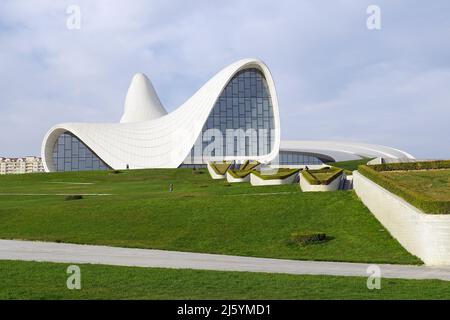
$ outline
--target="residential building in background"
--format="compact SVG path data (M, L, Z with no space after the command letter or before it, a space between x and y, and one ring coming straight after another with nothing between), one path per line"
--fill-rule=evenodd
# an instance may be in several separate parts
M0 174L21 174L39 172L44 172L42 161L40 157L30 156L29 157L11 158L0 157Z

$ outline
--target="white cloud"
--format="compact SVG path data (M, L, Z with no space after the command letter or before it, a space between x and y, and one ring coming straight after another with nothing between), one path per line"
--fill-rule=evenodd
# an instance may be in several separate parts
M172 110L191 95L218 70L237 59L250 56L262 58L270 67L276 82L281 106L283 136L287 138L339 139L392 145L422 157L450 157L445 139L450 132L446 122L450 114L448 106L449 60L448 27L446 14L450 6L446 1L434 1L433 5L417 1L377 1L382 11L382 31L368 31L366 27L366 9L370 1L292 1L166 1L40 1L2 1L0 5L0 113L0 153L7 155L38 154L43 135L55 123L67 121L118 121L129 82L134 72L144 72L150 77L167 109ZM79 32L66 29L66 7L70 4L79 4L82 14L82 27Z

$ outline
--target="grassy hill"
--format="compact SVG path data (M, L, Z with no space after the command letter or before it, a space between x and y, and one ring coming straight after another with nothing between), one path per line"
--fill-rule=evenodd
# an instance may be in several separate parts
M415 264L422 262L404 250L370 213L352 192L302 193L297 185L254 187L247 183L231 185L222 181L212 180L206 171L187 169L127 170L116 173L105 171L0 176L0 239L23 239L173 250L294 259ZM291 244L290 239L291 232L322 231L332 238L328 242L303 247ZM64 200L66 194L84 194L83 199L68 201ZM173 184L175 190L169 193L169 184Z

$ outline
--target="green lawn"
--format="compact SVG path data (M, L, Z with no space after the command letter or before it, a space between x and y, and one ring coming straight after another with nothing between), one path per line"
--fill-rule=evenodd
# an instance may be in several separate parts
M407 252L389 234L352 192L301 193L298 184L266 187L251 187L250 183L228 184L218 180L212 180L206 170L176 169L155 169L151 170L135 170L114 174L104 171L99 172L36 174L9 176L0 176L0 238L13 239L24 239L147 248L295 259L390 263L421 264L420 260ZM325 243L303 247L292 245L290 241L290 233L310 230L324 232L333 239ZM109 196L84 196L82 200L64 201L64 195L55 196L4 195L22 193L63 194L87 194L92 193L113 194ZM174 185L174 192L168 192L170 182Z
M337 162L333 162L327 163L328 165L346 170L351 171L357 170L359 165L364 165L371 160L373 159L371 158L363 158L365 159L354 160Z
M225 272L196 270L125 267L94 265L79 265L81 273L81 290L69 290L66 286L68 264L34 262L0 261L0 299L450 299L450 282L435 280L415 280L381 279L381 290L368 290L366 285L367 277L309 276L240 272Z
M450 201L450 169L444 169L440 170L423 170L401 171L383 171L378 173L394 181L401 186L422 194L430 199L441 201Z

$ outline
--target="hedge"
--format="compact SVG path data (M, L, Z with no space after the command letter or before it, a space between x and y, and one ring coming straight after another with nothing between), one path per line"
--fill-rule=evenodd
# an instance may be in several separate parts
M295 169L279 168L277 172L274 174L261 174L261 172L255 170L251 172L263 180L280 179L284 179L289 177L299 172L299 169Z
M373 167L380 166L384 166L382 165L371 166L363 165L358 167L358 172L384 188L402 198L414 206L426 213L431 214L450 214L450 201L440 201L432 199L421 193L409 189L399 185L394 181L380 174L381 171L379 167L376 169ZM392 169L391 165L391 169L385 171L399 170L401 169ZM399 163L396 165L408 164L410 163ZM438 161L441 162L446 162L450 163L450 161ZM426 166L430 168L434 165ZM409 169L413 171L417 169ZM421 162L423 165L425 162Z
M260 164L258 161L252 161L246 160L242 166L241 166L240 170L243 171L250 171L252 170Z
M230 162L220 162L218 163L214 162L210 162L210 165L213 170L219 175L225 175L232 163Z
M231 169L227 171L233 178L244 178L250 174L254 170L231 170Z
M81 195L69 195L64 198L65 201L78 200L83 199L83 196Z
M295 232L291 234L291 241L297 244L302 246L310 244L314 244L323 242L327 240L327 236L326 233L322 232Z
M312 185L327 185L329 184L342 174L343 174L343 169L335 168L325 168L327 169L311 170L303 170L302 172L302 176ZM328 173L326 172L332 173L328 178L324 180L323 179L319 179L313 174L322 173Z
M442 169L450 169L450 160L439 160L435 161L428 161L416 162L394 163L389 163L373 165L370 165L370 168L372 168L376 171L387 171L410 170L419 170Z

